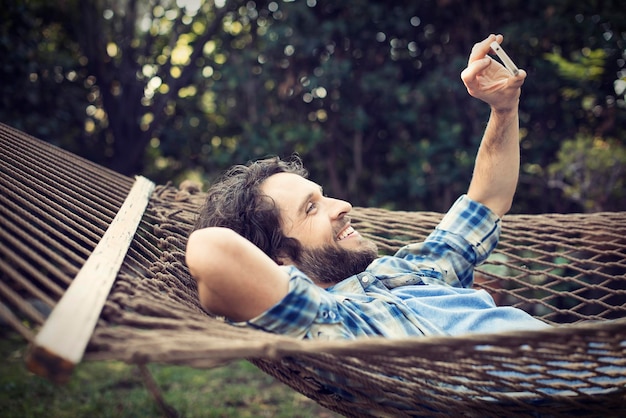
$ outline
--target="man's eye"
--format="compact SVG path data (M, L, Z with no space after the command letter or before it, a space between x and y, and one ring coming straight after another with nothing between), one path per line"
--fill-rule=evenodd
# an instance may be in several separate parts
M308 214L314 210L317 206L316 203L312 202L310 203L309 203L306 209L306 214Z

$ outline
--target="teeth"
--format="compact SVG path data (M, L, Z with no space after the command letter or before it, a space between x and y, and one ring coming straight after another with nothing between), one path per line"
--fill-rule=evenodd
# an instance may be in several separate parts
M338 236L338 240L341 240L347 237L353 233L354 231L354 229L350 226L349 226Z

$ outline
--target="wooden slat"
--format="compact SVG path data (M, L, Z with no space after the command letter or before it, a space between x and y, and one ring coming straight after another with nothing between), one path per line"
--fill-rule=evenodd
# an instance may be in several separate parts
M145 177L138 176L125 201L94 250L55 307L39 332L29 350L26 361L29 370L56 382L63 383L69 379L75 365L81 361L102 309L146 208L155 185Z

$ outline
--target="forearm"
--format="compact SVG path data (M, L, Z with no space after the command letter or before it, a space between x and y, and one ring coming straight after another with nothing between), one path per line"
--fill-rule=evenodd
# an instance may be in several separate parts
M501 217L510 209L517 185L520 163L519 138L519 122L518 109L522 86L527 74L522 68L514 77L500 64L489 57L492 41L500 43L503 39L501 35L492 35L473 46L467 68L461 73L461 77L470 95L479 99L491 106L491 116L478 151L473 175L468 192L469 197L483 204Z
M199 299L204 308L215 314L225 316L234 321L243 321L253 318L280 301L288 291L288 278L285 272L256 246L230 229L222 228L205 228L193 232L189 237L186 254L186 261L192 276L197 281Z
M477 154L472 180L469 187L468 196L490 208L495 213L501 217L510 209L518 182L520 163L519 134L519 120L517 108L512 108L504 111L492 110L491 115Z

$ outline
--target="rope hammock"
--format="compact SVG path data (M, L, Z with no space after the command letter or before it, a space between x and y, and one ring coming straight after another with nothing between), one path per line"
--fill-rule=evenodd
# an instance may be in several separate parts
M476 271L476 286L487 290L499 304L518 307L556 326L548 330L460 336L395 339L370 338L351 341L306 341L232 326L204 311L197 300L195 282L190 278L184 262L185 239L205 198L199 187L186 181L179 188L126 177L80 158L5 125L0 125L0 316L33 346L28 362L31 369L60 382L68 377L67 359L55 360L54 353L37 349L39 339L78 280L87 283L73 302L89 298L92 293L103 293L102 308L96 310L84 345L76 360L119 360L133 364L157 363L208 368L247 358L263 371L333 411L348 416L540 416L622 415L626 399L626 212L558 215L506 215L503 223L502 240L494 254ZM352 221L361 233L377 242L382 253L392 253L405 243L423 240L443 217L440 213L391 211L374 208L354 208ZM111 288L104 291L89 284L98 274L83 271L90 260L102 253L101 246L121 252L120 267L115 266ZM140 212L133 228L127 228L125 240L105 237L129 205ZM57 320L51 336L79 346L72 330L79 327ZM69 312L69 319L87 322L86 316ZM146 204L138 204L137 183Z

